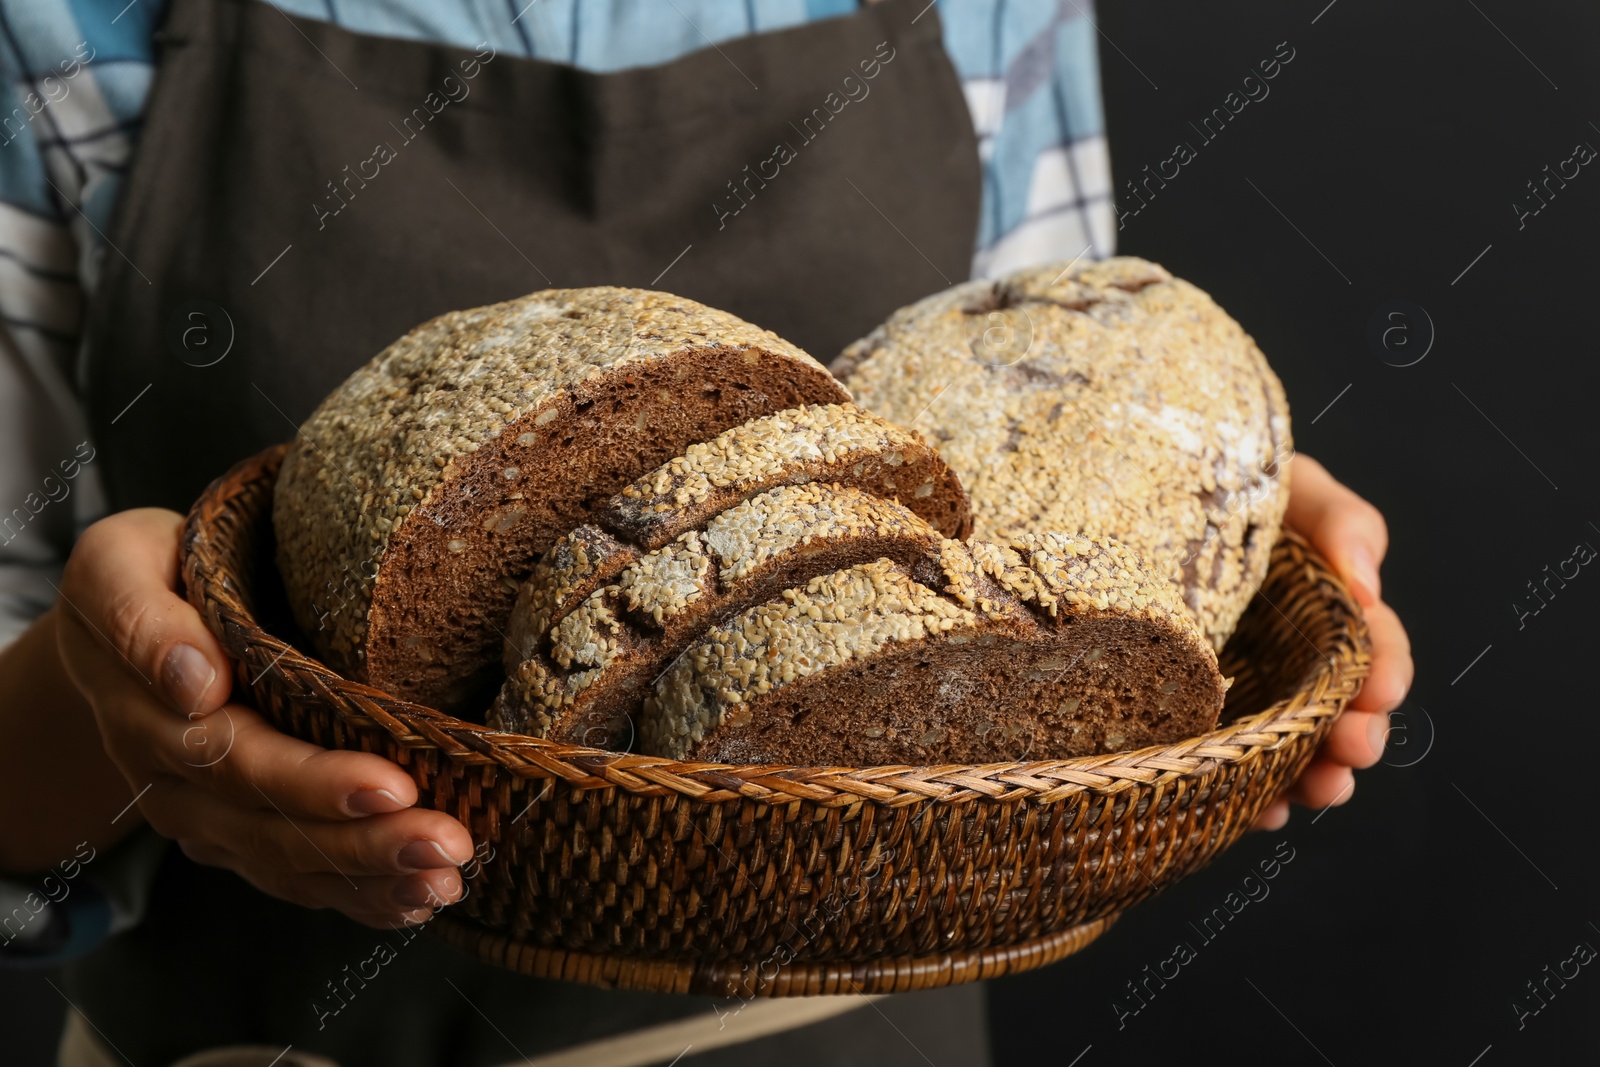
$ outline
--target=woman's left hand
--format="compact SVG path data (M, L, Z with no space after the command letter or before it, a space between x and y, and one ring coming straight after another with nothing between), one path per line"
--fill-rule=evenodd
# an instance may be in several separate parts
M1379 510L1333 478L1319 462L1303 454L1291 459L1290 494L1285 523L1306 537L1332 564L1364 610L1372 641L1371 671L1353 700L1337 721L1300 779L1256 820L1255 829L1277 830L1288 821L1291 800L1307 807L1320 809L1345 803L1354 792L1354 770L1373 766L1382 755L1389 725L1389 713L1402 703L1414 676L1409 639L1396 613L1382 601L1378 571L1388 545L1387 526Z

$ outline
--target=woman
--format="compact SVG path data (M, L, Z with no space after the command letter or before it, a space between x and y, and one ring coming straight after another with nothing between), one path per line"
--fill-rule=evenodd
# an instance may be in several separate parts
M504 973L392 929L458 897L475 842L450 816L419 808L410 776L374 754L324 751L279 733L229 699L231 667L200 619L175 592L178 514L230 462L290 435L320 397L386 343L426 317L555 285L660 286L742 315L827 358L899 306L964 278L1041 260L1110 255L1115 237L1088 6L827 0L534 0L526 6L403 0L115 2L90 20L79 5L0 2L13 107L0 125L0 230L6 315L0 394L10 411L0 541L0 589L16 636L0 654L0 707L9 737L0 771L0 864L17 896L49 871L58 889L6 931L5 959L69 963L63 990L75 1006L60 1061L164 1063L217 1046L263 1043L253 1062L492 1063L534 1055L543 1063L875 1062L987 1063L978 987L880 1000L841 998L753 1005L588 989ZM1289 520L1327 552L1365 604L1378 646L1372 676L1292 795L1314 807L1348 800L1354 768L1372 764L1411 675L1403 629L1378 598L1383 520L1306 456L1295 458ZM360 967L381 937L389 947L376 977ZM74 515L102 518L74 539ZM1281 826L1287 801L1262 818Z

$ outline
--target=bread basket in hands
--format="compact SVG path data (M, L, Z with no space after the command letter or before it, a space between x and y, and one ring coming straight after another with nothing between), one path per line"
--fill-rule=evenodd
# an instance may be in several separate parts
M1302 770L1367 671L1369 651L1360 609L1325 560L1292 530L1276 543L1268 574L1219 659L1233 680L1219 729L1169 745L1072 759L959 766L808 767L695 763L601 751L490 730L347 679L309 655L289 616L273 557L272 495L284 445L240 463L206 490L187 518L182 568L188 596L236 664L239 695L281 729L320 746L375 751L410 771L424 803L459 818L492 861L473 865L466 897L430 922L444 938L488 961L529 974L607 986L749 997L910 991L1014 973L1058 960L1089 943L1125 909L1202 866L1233 843Z

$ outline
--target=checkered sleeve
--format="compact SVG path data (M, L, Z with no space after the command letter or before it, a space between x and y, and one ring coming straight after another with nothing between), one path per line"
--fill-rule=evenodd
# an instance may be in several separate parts
M153 72L153 27L164 14L159 0L132 5L45 0L0 0L0 615L0 645L10 640L53 601L60 568L77 530L104 510L76 381L85 300L107 248L104 236L126 170Z
M979 140L984 182L982 212L973 267L974 277L990 277L1047 260L1098 259L1113 254L1115 227L1096 47L1097 31L1092 0L1057 0L1052 4L1023 0L941 0L945 42L960 75Z

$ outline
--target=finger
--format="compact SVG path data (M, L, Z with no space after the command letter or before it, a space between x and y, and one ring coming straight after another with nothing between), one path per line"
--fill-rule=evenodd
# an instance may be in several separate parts
M375 753L344 750L330 750L281 732L254 711L239 705L231 705L185 726L180 737L168 743L167 751L178 758L189 780L212 789L245 807L269 808L284 815L319 820L338 820L390 813L408 808L418 800L415 782L401 767Z
M174 717L164 705L134 689L106 699L107 714L100 715L102 734L108 751L130 779L163 775L183 779L239 806L280 811L291 816L323 820L340 820L404 810L417 802L415 781L397 765L374 753L326 749L280 732L256 712L239 704L228 704L211 713L189 719Z
M1291 462L1286 523L1307 537L1332 564L1343 580L1349 585L1358 602L1367 607L1377 602L1381 594L1379 568L1389 544L1385 519L1375 507L1333 478L1320 463L1308 456L1297 454Z
M1272 802L1257 818L1249 829L1253 831L1271 831L1281 829L1290 819L1290 805L1287 799L1280 798Z
M1352 768L1363 769L1374 765L1382 757L1389 727L1387 713L1374 713L1346 710L1335 722L1319 748L1316 758L1332 763Z
M1292 801L1308 808L1324 809L1346 803L1354 793L1354 774L1350 767L1316 757L1306 771L1287 794Z
M420 908L399 914L346 912L346 916L356 922L374 929L388 931L423 926L434 917L434 910L430 908Z
M181 714L214 710L226 700L231 689L231 668L224 651L193 608L176 594L182 516L163 509L138 509L118 513L90 526L79 539L65 568L60 591L65 607L63 644L80 648L91 641L115 651L126 674L157 694L169 708ZM103 679L73 676L92 701ZM72 647L64 647L69 671L73 669Z
M416 896L416 892L395 890L401 883L422 877L417 875L400 878L371 877L348 880L336 875L311 875L287 876L258 868L228 850L201 841L179 841L180 848L193 862L229 870L237 874L259 891L298 906L314 910L333 909L362 924L379 929L388 929L426 922L443 903L451 901L449 885L428 890L429 902L421 906L404 903Z
M290 817L273 809L262 810L218 801L209 791L181 780L166 780L153 787L140 802L146 818L159 833L176 840L209 843L209 848L226 850L253 868L271 868L287 874L332 874L351 879L362 876L408 874L420 870L454 868L473 859L471 835L456 820L441 812L416 808L361 820L333 822Z
M312 909L330 908L348 915L361 915L398 921L417 909L440 909L461 899L465 891L463 878L455 868L416 872L408 875L347 877L336 874L296 874L271 868L204 841L179 842L183 852L196 862L234 871L264 893Z
M1369 674L1350 706L1361 711L1392 711L1402 703L1414 679L1414 665L1408 636L1397 614L1381 601L1364 608L1372 645L1372 660Z

